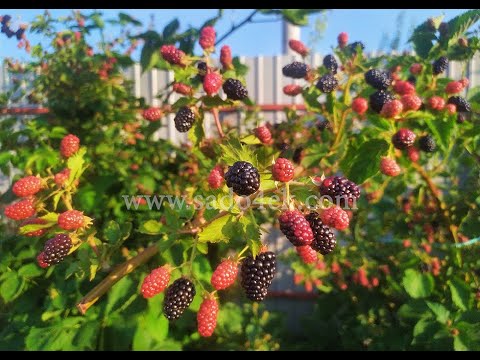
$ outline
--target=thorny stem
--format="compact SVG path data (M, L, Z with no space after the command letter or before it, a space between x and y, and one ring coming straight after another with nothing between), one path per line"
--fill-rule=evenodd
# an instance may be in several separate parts
M89 308L116 283L126 275L133 271L137 267L147 261L158 252L158 248L156 245L152 245L134 257L115 268L109 275L90 291L76 306L83 316Z
M219 116L219 112L217 108L213 109L212 108L212 112L218 132L221 138L222 138L225 136L220 123Z

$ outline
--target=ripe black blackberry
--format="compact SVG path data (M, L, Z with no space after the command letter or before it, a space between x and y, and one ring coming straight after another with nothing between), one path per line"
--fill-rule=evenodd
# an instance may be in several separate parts
M406 80L409 82L414 85L416 85L417 80L415 76L413 75L412 75Z
M469 102L464 98L460 96L453 96L448 99L447 104L453 104L456 106L457 112L471 112L471 107Z
M68 254L73 245L70 237L66 234L57 234L56 236L48 240L45 244L43 252L44 254L43 260L46 264L51 265L57 264L64 260L64 259Z
M360 47L362 50L362 52L365 48L365 46L361 41L357 41L348 45L348 49L354 54L358 53L357 52L357 47L360 46Z
M358 200L360 196L360 188L358 185L344 177L340 176L332 176L323 180L322 184L321 184L319 189L322 196L329 196L333 202L337 202L342 199L346 200L349 203L354 200Z
M414 144L416 137L415 133L409 129L404 128L400 128L392 137L392 142L395 148L402 150L406 149L410 147Z
M245 99L248 95L248 91L247 90L239 80L230 78L224 82L223 86L223 90L227 96L227 98L234 100L241 100Z
M260 185L260 176L257 169L249 162L241 161L237 161L229 168L224 177L229 188L233 188L233 192L238 195L246 196L250 195L254 193L259 189Z
M379 90L384 90L388 88L391 84L392 80L390 73L382 70L376 69L369 69L364 75L366 82L373 87Z
M333 74L326 74L321 77L318 81L316 85L316 86L321 92L325 93L329 93L336 89L338 85L338 81Z
M369 102L370 108L374 110L375 112L380 113L382 109L384 104L395 99L395 96L391 93L385 90L378 90L378 91L369 96Z
M336 245L336 239L335 235L331 229L321 221L319 214L315 212L310 212L306 217L314 234L314 240L311 245L312 248L323 255L326 255L330 253L335 249Z
M242 262L241 269L241 284L248 299L252 301L263 301L267 294L268 288L271 284L276 271L276 255L272 252L261 252L255 259L251 256L247 256Z
M185 106L180 108L176 115L174 119L175 126L178 131L184 133L182 132L186 132L191 129L195 121L195 114L189 107Z
M316 126L319 131L322 131L326 129L327 128L331 128L331 124L330 123L327 119L323 118L316 122Z
M300 164L304 156L304 150L303 146L298 146L294 151L293 156L292 154L292 159L296 164Z
M333 55L326 55L323 60L323 64L330 73L335 74L337 73L338 65Z
M438 75L442 73L446 70L447 67L449 62L447 58L448 57L443 56L439 58L433 63L433 65L432 70L434 75Z
M422 151L430 153L435 151L437 146L435 140L432 135L428 134L424 136L422 136L419 140L419 147Z
M196 294L195 285L188 279L183 277L174 281L167 289L165 295L163 310L165 317L170 321L178 319L191 304Z
M197 77L199 80L203 82L203 81L208 69L206 62L201 61L197 63L197 68L198 72Z
M294 61L296 62L294 62L283 67L282 72L284 76L293 78L297 79L304 78L307 74L308 69L308 65L304 63L298 62Z

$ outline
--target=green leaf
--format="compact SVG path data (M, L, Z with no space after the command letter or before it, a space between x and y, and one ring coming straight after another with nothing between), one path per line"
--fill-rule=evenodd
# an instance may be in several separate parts
M480 227L480 216L479 212L475 209L475 210L471 209L468 213L462 220L459 227L459 231L466 236L474 238L479 235L478 234L478 230Z
M124 277L119 281L109 290L108 295L105 311L106 315L107 314L111 313L115 306L121 306L126 298L132 294L132 289L134 284L132 279L128 277Z
M244 234L243 236L247 241L247 243L251 251L253 257L255 257L260 251L262 244L260 238L261 233L259 225L258 225L252 212L250 210L247 215L242 216L239 221L242 226L242 230Z
M457 277L455 277L448 281L450 289L453 303L460 309L465 311L468 310L471 305L472 299L472 293L470 287L463 281Z
M107 241L111 243L115 243L119 241L121 233L119 224L113 220L109 220L105 225L103 231L104 237Z
M135 26L141 26L142 24L141 22L135 19L129 15L124 13L119 13L118 15L120 24L123 25L131 24Z
M36 264L32 263L22 266L18 271L18 275L19 275L26 278L31 278L39 276L43 274L45 272Z
M178 109L184 106L192 105L198 100L192 97L182 97L178 99L172 106L173 109Z
M425 122L432 132L434 136L437 140L440 146L443 150L447 150L452 139L452 134L454 127L454 121L452 118L438 119L433 120L429 118L425 118Z
M58 221L58 214L53 212L50 212L45 215L40 217L39 218L44 220L51 224L56 224Z
M259 138L252 134L246 136L242 138L241 137L241 142L247 145L256 145L261 144L261 142Z
M0 154L0 166L3 166L7 164L10 160L12 156L11 155L9 152L3 152L1 153Z
M21 289L23 285L23 281L17 274L13 272L9 272L7 276L0 286L0 294L4 300L7 303L14 299Z
M439 303L429 302L431 301L426 301L426 303L429 308L433 313L438 321L441 323L446 324L449 318L450 314L450 313L447 308L443 305Z
M460 322L455 324L455 328L460 332L454 339L454 349L457 351L480 351L480 323L473 324L465 322Z
M35 231L41 229L50 228L52 225L52 223L47 223L45 224L31 224L23 226L19 228L19 234L24 234Z
M163 37L166 41L176 33L180 26L179 20L176 18L167 24L163 30Z
M250 163L258 168L258 163L257 158L254 152L248 147L242 144L239 139L232 139L225 145L221 144L220 146L222 155L221 160L230 166L239 161L245 161Z
M480 20L480 10L476 9L475 10L471 10L459 15L452 19L448 23L448 33L447 37L448 41L448 46L451 46L457 43L459 38L463 36L467 30L473 26L476 22Z
M198 238L198 242L209 242L214 243L223 241L224 242L229 242L231 237L235 234L231 230L236 227L237 222L234 216L230 214L217 218L213 221L199 233Z
M81 147L74 155L69 158L67 162L67 166L70 170L70 175L67 184L72 184L75 180L79 179L85 170L86 169L84 156L85 156L86 152L86 148L85 147Z
M357 183L361 184L371 177L375 175L379 172L381 157L387 153L389 145L385 140L378 139L374 139L362 143L358 149L355 156L351 161L350 166L344 167L345 163L342 164L342 169L348 178Z
M424 318L419 320L415 326L413 331L413 335L414 339L413 338L412 344L431 343L432 339L438 332L442 330L442 325L435 321L427 318Z
M227 106L231 105L231 102L228 100L223 100L219 95L211 96L207 96L207 95L202 97L202 101L206 108L214 107Z
M197 148L201 143L202 141L205 137L205 133L203 123L203 119L196 119L198 120L194 122L193 127L188 133L188 138Z
M164 225L158 221L154 220L149 220L147 221L142 223L138 231L141 233L151 235L157 235L162 233L165 232Z
M293 25L304 26L308 25L308 15L322 11L324 10L322 9L283 9L282 8L281 13L284 19Z
M398 316L404 319L413 319L417 320L423 317L429 317L429 309L424 300L412 300L407 303L403 304L398 311Z
M434 288L434 280L431 274L423 274L415 270L411 269L407 269L404 274L402 281L403 286L409 295L415 299L428 297L432 292Z

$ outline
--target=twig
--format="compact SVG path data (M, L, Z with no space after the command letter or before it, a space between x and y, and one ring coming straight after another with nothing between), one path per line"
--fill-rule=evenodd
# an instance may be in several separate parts
M441 192L426 172L421 166L416 163L412 163L412 165L419 174L427 184L428 188L439 208L442 215L448 226L450 234L455 243L459 243L457 232L457 227L451 223L449 215L450 215L446 204L441 200L440 196Z
M115 269L103 280L88 293L76 306L83 316L89 308L116 283L126 275L133 271L138 266L146 262L158 252L158 248L156 245L152 245L136 256L120 265Z
M219 117L219 113L217 108L213 109L212 108L212 112L218 132L221 138L222 138L225 136L220 123Z
M239 28L252 21L252 19L258 12L258 10L255 10L247 16L244 20L237 24L232 26L232 27L228 32L223 35L216 41L215 45L217 45L227 38L229 36L234 32L239 29Z

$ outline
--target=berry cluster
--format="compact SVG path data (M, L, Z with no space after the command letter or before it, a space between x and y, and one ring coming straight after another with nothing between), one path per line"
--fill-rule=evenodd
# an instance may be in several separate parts
M91 219L83 215L83 212L73 209L67 210L59 214L55 214L56 220L50 216L43 217L36 213L46 211L44 201L60 191L71 192L78 184L78 178L71 182L70 177L71 171L68 167L58 173L44 178L37 176L27 176L16 181L12 187L12 192L22 199L6 207L4 212L6 217L16 221L24 220L20 225L20 233L29 237L39 237L51 232L55 232L54 236L45 242L43 250L37 257L39 266L44 267L60 263L69 253L78 240L79 230L86 229L91 223ZM62 139L60 145L60 154L65 158L70 158L78 152L80 145L80 140L75 135L69 134ZM47 189L53 189L53 194L44 194ZM65 203L67 208L71 207L70 203ZM58 233L59 230L71 233Z

